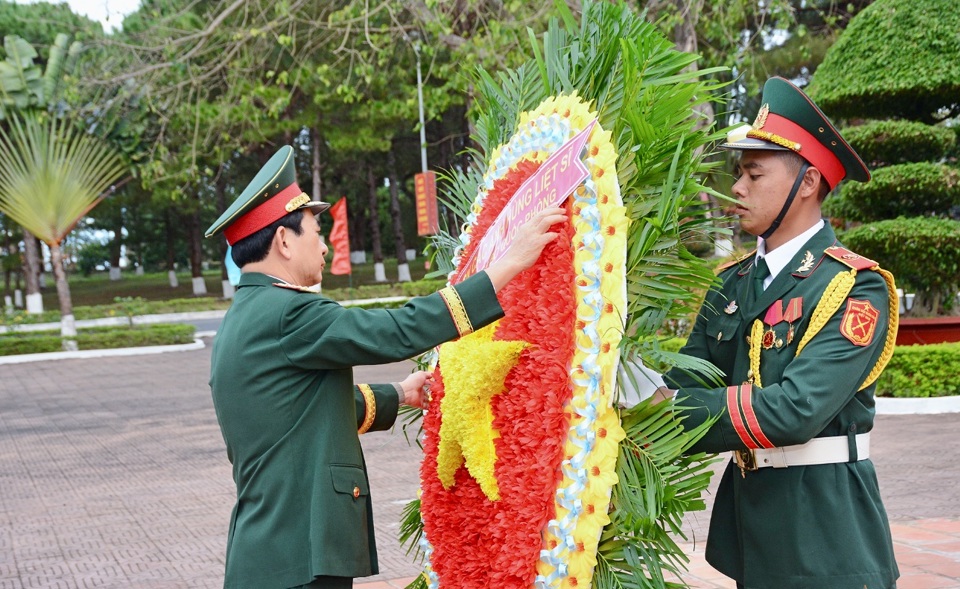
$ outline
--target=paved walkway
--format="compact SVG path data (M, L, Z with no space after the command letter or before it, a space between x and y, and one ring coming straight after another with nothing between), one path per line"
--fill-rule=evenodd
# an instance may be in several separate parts
M234 490L208 390L209 347L199 350L154 355L47 361L27 364L0 365L0 589L53 588L168 589L221 587L225 536ZM960 445L956 431L960 414L879 416L872 449L890 519L901 572L900 589L960 588ZM384 589L405 586L419 571L395 540L402 505L416 496L419 451L399 433L372 433L363 438L375 501L375 514L382 575L357 582L357 589ZM708 513L689 516L686 527L696 543L685 545L692 560L686 582L703 589L734 587L702 562L702 552ZM407 363L357 370L358 381L380 382L397 379L409 371Z

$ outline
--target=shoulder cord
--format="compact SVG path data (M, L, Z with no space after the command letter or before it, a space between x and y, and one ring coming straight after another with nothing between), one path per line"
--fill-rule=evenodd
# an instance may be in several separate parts
M884 369L893 355L899 323L899 299L896 290L894 276L888 271L878 267L874 269L885 279L889 293L889 316L887 332L883 350L876 364L867 377L864 383L859 390L862 390L871 384L877 379Z
M807 344L826 324L837 311L851 291L855 281L857 270L852 268L849 272L838 273L828 285L811 318L810 324L799 344L795 357L799 355ZM893 275L888 271L878 267L871 268L884 278L889 294L889 315L888 326L883 349L879 358L858 391L862 390L874 383L886 366L893 355L899 323L899 303ZM763 322L758 319L753 322L751 331L749 357L752 376L751 382L758 387L762 387L760 373L760 357L763 328Z
M852 269L848 272L840 272L830 281L814 311L809 325L803 337L799 343L795 357L799 355L806 345L823 327L836 312L852 289L855 282L856 269ZM763 328L763 322L758 319L753 322L751 332L749 358L753 384L758 387L762 387L760 375L760 357Z

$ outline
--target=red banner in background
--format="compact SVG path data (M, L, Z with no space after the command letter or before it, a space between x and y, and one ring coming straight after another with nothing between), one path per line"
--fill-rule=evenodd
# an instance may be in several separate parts
M347 202L344 196L329 209L334 221L329 237L329 242L334 251L334 256L329 270L330 274L337 275L351 274L350 249L348 230Z
M415 184L417 227L419 236L432 235L439 232L438 221L436 191L436 172L429 171L415 174Z

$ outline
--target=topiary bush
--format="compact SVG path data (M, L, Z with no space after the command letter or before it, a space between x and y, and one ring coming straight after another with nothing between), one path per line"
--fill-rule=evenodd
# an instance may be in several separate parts
M903 216L920 216L945 213L952 207L960 205L960 170L947 165L925 162L919 162L886 167L874 170L872 180L867 183L845 183L841 188L835 202L826 201L827 213L835 217L843 217L848 220L866 222Z
M960 107L960 33L960 11L955 0L876 0L855 17L827 54L807 89L809 94L823 110L838 118L862 118L866 112L872 118L901 118L931 122L956 115Z
M877 381L876 396L895 397L932 397L960 395L960 381L957 377L960 372L960 343L946 343L925 345L897 347L891 360Z
M949 307L960 286L960 222L941 218L898 218L864 225L845 232L842 236L843 242L857 253L880 262L882 266L893 273L900 287L915 291L919 300L915 303L914 310L924 307L933 314L938 314L942 302Z
M917 122L900 120L882 120L844 129L843 135L871 169L886 165L928 161L938 161L948 156L957 146L957 133L951 128L932 126Z

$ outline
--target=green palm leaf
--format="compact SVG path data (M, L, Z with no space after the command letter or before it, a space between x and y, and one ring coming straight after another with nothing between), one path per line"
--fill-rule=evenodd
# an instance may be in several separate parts
M80 132L67 121L51 117L45 125L33 117L20 118L12 117L9 131L0 127L0 210L46 243L59 243L73 227L103 196L105 192L124 172L123 162L114 151L95 137Z

